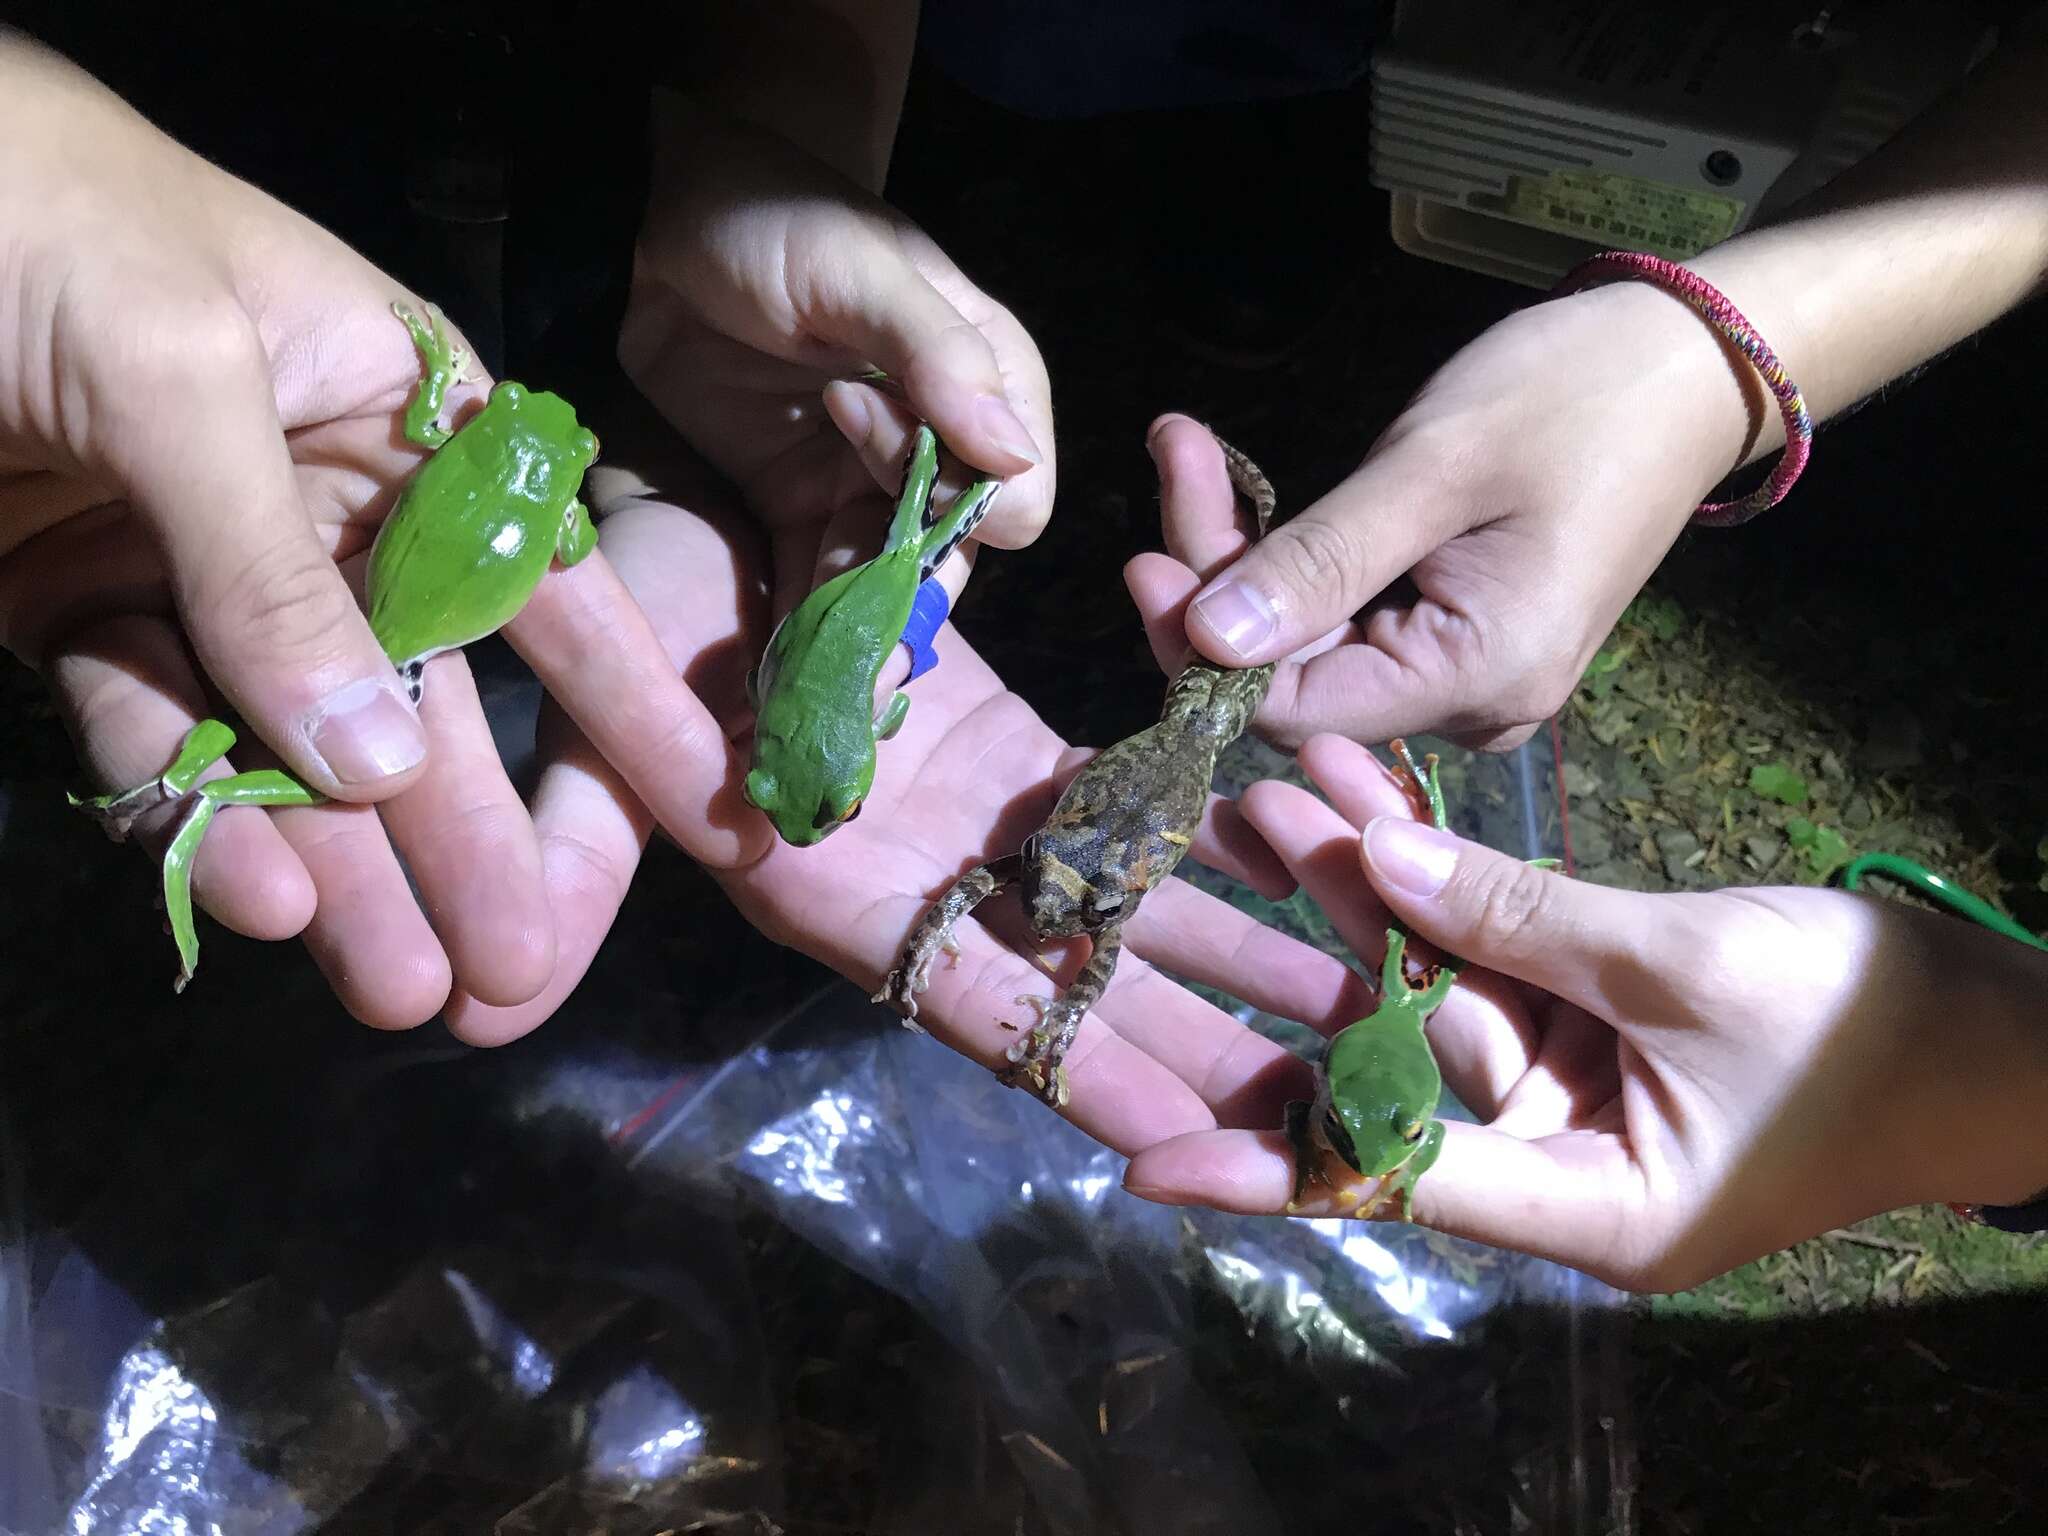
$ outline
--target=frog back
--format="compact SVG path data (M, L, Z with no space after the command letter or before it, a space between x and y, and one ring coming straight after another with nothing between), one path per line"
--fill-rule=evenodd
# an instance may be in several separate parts
M547 572L557 550L560 531L596 449L595 438L577 425L573 409L557 396L509 383L499 384L483 408L422 464L404 490L373 545L366 579L370 625L391 660L402 667L493 633L517 615Z
M915 585L887 580L886 556L833 578L810 595L778 627L767 648L757 680L760 696L753 749L750 798L775 818L785 840L798 844L815 840L820 809L832 803L858 803L871 787L875 770L874 693L880 671L908 621Z

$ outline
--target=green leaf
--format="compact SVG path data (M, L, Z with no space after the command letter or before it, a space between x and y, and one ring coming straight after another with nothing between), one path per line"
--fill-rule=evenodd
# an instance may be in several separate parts
M1635 622L1647 629L1660 641L1671 641L1682 631L1685 621L1684 610L1674 599L1658 596L1642 596L1629 606L1635 610Z
M1845 839L1834 828L1817 825L1804 817L1795 817L1788 821L1785 829L1787 838L1793 846L1801 850L1811 873L1816 880L1823 880L1847 859L1849 850Z
M1753 766L1749 778L1749 789L1758 796L1790 806L1800 806L1806 802L1808 791L1804 779L1780 762Z

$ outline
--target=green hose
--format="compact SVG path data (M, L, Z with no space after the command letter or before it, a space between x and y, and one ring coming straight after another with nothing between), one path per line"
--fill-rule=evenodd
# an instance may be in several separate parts
M1896 881L1944 905L1957 913L2001 934L2040 949L2048 950L2048 943L1973 894L1911 860L1889 853L1871 853L1859 856L1843 869L1838 879L1842 888L1853 891L1860 889L1864 875L1874 873Z

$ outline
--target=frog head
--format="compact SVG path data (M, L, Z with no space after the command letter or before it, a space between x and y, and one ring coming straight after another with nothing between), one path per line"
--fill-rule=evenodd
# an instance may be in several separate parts
M841 755L804 747L786 735L757 730L753 763L742 788L746 800L769 817L782 841L795 846L813 846L859 815L875 775L875 756L871 738L864 751L855 750L850 761Z
M489 398L490 404L518 421L521 428L535 440L551 445L563 460L563 467L573 472L572 486L597 459L600 445L595 434L579 423L573 405L553 392L531 390L515 381L506 380L494 385Z
M1415 1010L1396 1003L1333 1036L1325 1054L1323 1068L1328 1111L1315 1131L1319 1142L1359 1176L1383 1176L1402 1168L1424 1148L1441 1093L1441 1075Z
M1055 823L1041 828L1022 847L1021 894L1033 933L1042 938L1069 937L1096 933L1129 917L1144 889L1134 884L1128 869L1103 859L1103 834L1094 826L1063 827Z

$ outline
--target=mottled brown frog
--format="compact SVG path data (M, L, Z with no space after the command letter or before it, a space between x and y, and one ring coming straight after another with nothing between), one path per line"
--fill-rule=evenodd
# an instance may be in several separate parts
M1169 685L1158 722L1102 751L1069 785L1046 822L1026 841L1021 851L966 872L927 910L874 1000L893 1006L912 1027L931 967L940 951L957 954L951 935L959 920L997 891L1018 883L1031 930L1040 940L1088 935L1092 953L1072 985L1050 1002L1032 995L1017 999L1038 1011L1038 1024L1011 1047L1004 1081L1030 1086L1056 1107L1068 1103L1068 1085L1063 1060L1086 1013L1105 992L1121 952L1121 931L1148 891L1172 874L1200 824L1220 753L1245 730L1270 686L1274 666L1227 670L1192 653ZM1258 537L1266 533L1276 504L1272 487L1251 460L1218 439L1234 487L1254 505Z

